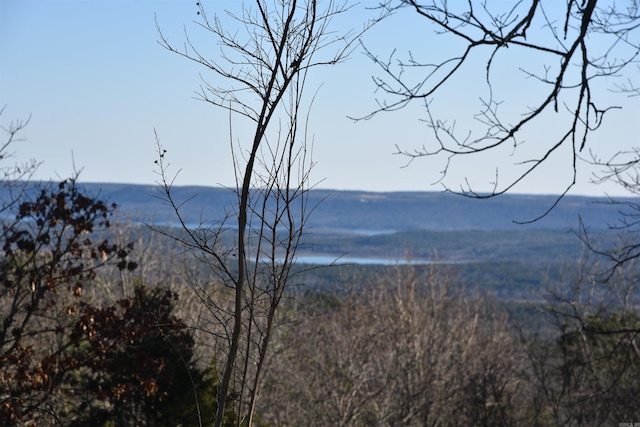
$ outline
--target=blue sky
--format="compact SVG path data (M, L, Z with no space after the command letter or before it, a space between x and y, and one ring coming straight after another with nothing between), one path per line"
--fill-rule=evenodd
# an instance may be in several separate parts
M0 105L8 105L0 120L2 125L31 116L31 122L22 135L27 140L14 147L18 159L35 158L44 161L36 177L46 179L70 176L74 166L82 168L81 181L94 182L152 183L158 178L154 173L154 128L166 147L173 172L180 170L176 185L233 185L228 136L228 114L193 98L203 77L213 80L204 70L158 46L154 15L170 39L181 43L183 26L192 32L196 16L195 1L114 0L98 2L50 0L0 0ZM347 116L362 116L375 109L375 88L370 77L380 72L357 47L351 59L337 67L316 69L309 96L319 87L310 122L316 166L311 175L321 188L354 189L377 191L416 190L438 191L443 187L434 184L445 164L442 158L418 159L405 169L406 159L393 154L396 144L408 149L428 143L430 134L423 121L424 111L418 105L354 124ZM391 18L364 35L365 44L385 58L396 46L400 55L409 50L426 57L448 54L450 48L408 10ZM640 97L628 98L602 90L611 102L624 108L611 113L605 125L592 138L590 145L604 157L640 142ZM472 70L462 75L447 97L436 100L437 113L456 119L460 128L475 126L467 113L477 106L477 96L472 93L482 75ZM467 178L481 191L495 178L495 164L510 165L519 159L505 152L455 164L445 182L454 188ZM514 190L520 193L559 193L570 179L567 153L558 153L546 167ZM623 194L616 187L589 185L590 170L585 165L571 194ZM336 30L361 27L372 14L360 5L339 21ZM550 117L547 125L529 136L521 155L535 155L534 145L550 138L556 118ZM505 92L523 99L536 95L536 89L508 74ZM205 1L210 15L239 3L231 1ZM509 172L507 167L501 170L506 180ZM516 56L514 60L533 60ZM638 80L639 73L628 77Z

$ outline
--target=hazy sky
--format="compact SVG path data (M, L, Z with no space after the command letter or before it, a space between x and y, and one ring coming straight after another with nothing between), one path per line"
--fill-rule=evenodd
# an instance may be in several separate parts
M194 98L203 78L215 80L207 71L159 47L154 15L172 42L183 42L183 26L190 32L195 31L196 1L109 0L100 2L49 0L0 0L0 105L7 105L0 122L5 128L10 121L31 117L31 122L22 135L27 140L14 146L18 159L34 158L45 161L36 177L43 179L70 176L74 167L83 169L81 181L94 182L154 183L155 129L166 147L173 172L181 170L176 185L233 185L227 113ZM308 95L319 89L312 111L309 131L314 140L314 161L318 162L311 176L323 188L383 191L408 190L441 190L441 185L433 185L445 164L443 158L418 159L404 169L407 159L393 154L396 144L408 149L428 144L431 135L423 120L425 111L418 106L355 123L346 116L363 116L375 108L378 95L370 77L381 73L357 46L350 60L334 68L317 68ZM415 56L438 58L456 49L437 36L408 10L388 19L365 35L363 42L383 58L397 48L400 56L410 49ZM602 93L624 109L612 111L605 124L593 137L589 144L604 157L640 143L640 97L628 98L602 89ZM458 129L475 126L469 114L477 108L479 95L472 91L481 86L483 74L473 70L461 75L449 92L433 104L435 113L456 121ZM513 164L523 159L506 152L455 164L445 183L453 187L467 179L480 190L495 178L495 164ZM545 168L514 190L520 193L559 193L570 179L568 152L559 152ZM525 100L539 93L537 87L505 73L505 83L504 100ZM614 187L589 185L590 171L584 166L572 194L623 194ZM375 14L360 5L336 23L336 31L362 27L365 20ZM543 128L528 135L523 155L551 138L557 117L550 117ZM240 3L233 1L205 1L210 15ZM513 61L537 61L532 56L518 57L514 49ZM538 71L545 64L529 64ZM637 81L640 74L627 76Z

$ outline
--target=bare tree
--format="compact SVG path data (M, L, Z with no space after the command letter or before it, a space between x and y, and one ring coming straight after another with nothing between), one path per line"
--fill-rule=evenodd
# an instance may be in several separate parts
M549 326L545 333L526 341L528 357L531 363L531 373L530 382L536 387L534 393L539 420L546 424L567 425L605 425L638 417L640 410L636 397L640 389L640 351L638 345L638 334L640 330L640 320L637 310L639 299L638 266L636 262L630 261L610 273L603 283L600 277L597 255L591 251L586 251L584 257L577 264L577 271L572 271L548 289L545 303L539 307L548 314Z
M29 119L12 121L7 126L0 126L0 128L5 134L3 138L0 142L0 191L5 193L2 198L2 203L0 206L0 216L22 201L24 192L33 175L41 163L33 159L22 164L9 163L14 156L13 145L24 140L19 135L26 127L29 123ZM3 106L0 110L0 116L1 118L7 106Z
M221 426L228 402L233 402L239 423L251 425L260 387L260 382L279 304L295 274L292 268L306 219L312 208L307 205L306 191L310 188L309 173L312 163L307 143L305 110L310 108L303 95L310 71L318 66L337 64L349 54L353 42L361 32L338 34L330 32L332 20L350 9L347 2L258 0L249 5L242 5L239 13L227 12L225 17L209 16L201 3L197 3L197 28L213 38L220 48L219 52L205 53L186 32L186 43L180 47L171 42L158 25L161 45L170 51L203 66L217 78L222 78L229 86L221 86L204 80L199 95L201 99L227 111L231 120L239 121L229 129L236 173L237 204L213 223L204 221L195 229L188 226L180 211L180 202L173 199L171 188L173 181L168 175L164 148L158 143L159 174L166 201L173 207L182 227L181 242L198 256L206 268L204 277L194 274L192 282L208 312L209 329L224 358L217 402L216 426ZM233 142L235 126L253 131L247 141Z
M616 92L637 94L637 86L631 77L640 54L640 4L635 0L623 4L602 0L568 1L564 2L538 0L492 3L484 1L450 2L443 1L389 0L382 7L399 14L412 11L450 47L443 57L430 57L431 50L426 47L424 52L409 52L407 59L398 59L395 51L386 61L368 48L367 54L382 69L382 77L374 77L375 86L386 96L366 119L379 113L401 109L415 102L423 103L426 113L425 121L432 131L430 141L414 151L399 147L396 153L413 158L441 155L447 159L441 176L446 175L456 158L481 155L490 151L494 156L510 152L519 168L502 183L498 182L498 168L489 193L478 193L468 181L457 190L445 189L473 197L482 198L503 194L531 175L551 158L570 151L567 162L573 176L564 188L563 195L574 185L581 153L589 144L590 135L599 128L610 111L618 107L606 98L606 84ZM466 92L463 98L456 98L461 107L456 110L457 117L448 120L439 109L443 98L449 103L456 94L448 91L463 72L470 79L483 73L484 93L467 129L456 127L472 94ZM520 157L521 145L533 139L534 147ZM518 94L530 87L535 88L523 98ZM519 74L521 88L512 87ZM548 119L553 121L553 131L546 125ZM540 137L543 126L546 133Z
M525 423L527 390L520 385L519 371L524 361L522 352L503 315L485 311L480 301L465 295L452 274L442 267L397 266L375 277L373 283L357 283L348 295L316 299L316 312L309 316L299 312L290 319L290 327L278 330L279 357L270 364L269 384L272 390L261 411L278 425L345 426L439 425L444 424L515 425Z
M617 222L609 225L610 229L618 234L618 243L612 248L603 248L598 246L591 237L587 226L581 223L579 237L592 252L600 256L606 260L605 268L600 272L601 278L607 279L612 277L618 268L622 268L625 264L640 258L640 204L636 202L634 198L623 200L617 200L609 197L608 203L619 206L619 217ZM597 184L605 182L613 182L627 191L632 195L640 195L640 147L635 147L628 151L616 153L613 157L604 160L592 153L590 162L602 168L601 172L594 175L593 181Z

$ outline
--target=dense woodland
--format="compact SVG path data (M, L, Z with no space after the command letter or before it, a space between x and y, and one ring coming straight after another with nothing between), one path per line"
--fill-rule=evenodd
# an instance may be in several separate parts
M636 335L640 322L637 315L637 268L631 263L613 274L602 294L597 259L586 253L553 273L539 268L525 273L525 264L479 263L462 267L454 264L375 266L297 266L296 284L284 295L256 407L255 425L411 425L467 423L477 425L603 425L639 417L640 367ZM226 292L202 265L183 251L175 240L142 226L111 222L115 208L79 191L74 180L44 185L34 199L26 194L5 208L2 308L2 421L8 425L34 422L38 425L210 425L215 414L220 357L225 341L195 284L206 288L208 297L224 301ZM514 277L511 268L541 287L525 292L530 299L516 297L525 285L507 279L499 286L511 286L509 293L491 292L492 274ZM231 408L225 414L226 425L234 425L238 417ZM228 395L229 402L241 398L233 388Z

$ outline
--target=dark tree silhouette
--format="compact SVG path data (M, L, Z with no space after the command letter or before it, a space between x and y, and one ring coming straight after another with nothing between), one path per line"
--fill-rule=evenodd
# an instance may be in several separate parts
M77 361L68 353L72 342L69 338L68 327L78 310L78 302L95 277L97 269L111 263L121 270L134 270L137 264L127 259L131 246L122 246L103 240L94 241L96 234L110 227L109 217L114 207L81 192L74 179L56 183L27 186L20 199L13 202L12 216L6 213L2 221L2 257L0 261L0 303L3 319L0 329L0 397L1 418L7 423L27 420L36 413L47 412L53 417L57 416L49 396L66 380L66 373L77 368Z
M422 147L414 150L398 147L397 153L413 159L439 155L446 157L443 177L458 157L476 156L480 161L482 153L491 153L501 159L510 152L518 170L499 183L498 169L490 192L479 193L467 181L457 190L447 189L467 196L481 198L503 194L531 175L550 159L570 153L566 159L567 168L573 172L572 177L561 189L564 195L575 183L579 161L585 157L591 136L617 106L608 99L613 91L621 96L638 95L638 86L635 79L640 51L640 5L637 0L619 3L602 0L564 1L527 0L517 2L388 0L381 6L395 13L400 20L408 13L418 14L425 26L415 31L436 32L434 40L448 46L444 57L434 57L428 44L419 52L410 52L404 59L395 52L384 61L370 47L367 54L381 68L382 76L373 78L376 86L383 95L378 108L365 118L400 109L419 101L424 107L431 136ZM478 106L467 129L459 127L464 108L456 109L456 118L444 117L439 109L441 100L466 106L475 101L475 94L451 92L462 73L477 81L475 77L481 75L484 82ZM529 151L520 157L525 141Z
M160 44L168 50L200 65L217 80L205 80L198 94L201 99L224 110L230 120L229 136L234 139L233 122L251 132L247 140L231 141L236 172L236 203L218 217L205 219L213 225L203 223L197 228L187 226L180 212L181 203L174 199L171 188L174 179L168 176L166 153L158 141L158 167L164 200L174 209L183 229L178 239L198 257L210 274L205 279L191 281L212 321L207 326L213 344L224 352L215 426L222 426L225 407L231 403L240 417L237 425L251 425L260 389L260 383L279 304L296 273L292 268L307 218L313 207L308 206L306 193L311 186L309 175L312 163L307 141L307 116L311 103L305 103L305 93L310 73L320 67L339 63L347 57L361 31L342 33L332 31L332 21L350 9L349 2L319 1L255 0L226 13L226 19L216 15L210 16L201 3L196 4L198 19L196 28L212 38L216 47L214 53L206 52L206 47L192 41L188 32L184 44L175 45L158 25Z

